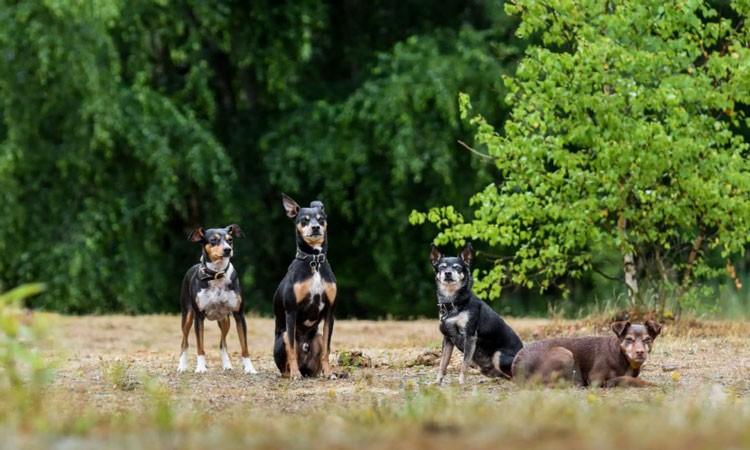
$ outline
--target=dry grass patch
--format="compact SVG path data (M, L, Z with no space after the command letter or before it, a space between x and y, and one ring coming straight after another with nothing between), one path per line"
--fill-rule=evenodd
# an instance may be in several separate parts
M239 369L238 342L229 341L234 371L222 372L218 348L218 327L207 326L208 374L176 373L180 334L177 316L142 316L65 317L52 315L44 317L52 327L52 338L42 354L57 370L31 415L6 414L0 430L6 438L3 448L83 448L202 449L212 446L227 448L483 448L496 447L601 449L606 448L750 448L750 354L746 351L749 327L746 322L711 322L668 324L641 376L660 385L653 389L520 389L511 382L485 378L472 369L463 388L455 383L460 357L455 354L444 386L433 386L436 368L423 356L439 348L441 339L436 320L402 321L336 321L331 359L337 371L346 371L350 376L336 381L280 379L272 358L273 326L271 319L249 317L251 359L260 373L246 376ZM606 334L596 322L509 319L524 341L555 335Z

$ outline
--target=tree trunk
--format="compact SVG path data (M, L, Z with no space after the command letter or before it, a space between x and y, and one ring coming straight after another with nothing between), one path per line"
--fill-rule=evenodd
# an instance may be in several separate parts
M626 253L623 258L624 267L625 283L628 289L628 298L631 306L636 306L639 291L638 288L638 281L637 279L635 259L632 253Z
M636 267L634 254L632 252L628 252L623 256L623 260L625 283L628 289L628 297L630 305L634 307L638 302L638 284ZM623 216L619 216L617 224L623 244L623 250L627 240L626 225L626 220Z

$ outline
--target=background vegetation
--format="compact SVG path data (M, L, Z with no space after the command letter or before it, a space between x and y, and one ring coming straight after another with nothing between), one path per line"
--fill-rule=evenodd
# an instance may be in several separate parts
M0 287L7 289L26 282L46 282L47 292L27 301L29 306L71 313L111 312L176 312L180 279L199 251L185 239L192 227L239 223L248 237L237 244L236 260L251 310L270 313L270 299L294 252L292 228L281 208L280 193L285 191L301 203L322 199L331 217L331 257L340 285L339 316L368 317L434 315L434 288L426 253L438 230L434 225L410 226L408 213L448 204L468 216L470 196L506 179L508 173L456 143L460 140L483 151L492 148L487 135L501 126L529 102L518 88L537 79L541 69L533 64L538 43L564 55L575 49L577 23L553 20L550 12L572 13L561 3L519 5L510 18L497 1L442 1L439 8L425 0L252 2L208 0L158 1L0 0L0 234ZM598 278L585 263L576 274L556 273L555 283L530 286L515 278L496 307L520 313L546 312L546 303L561 297L555 285L566 285L575 308L626 294L619 265L604 268L617 281ZM616 16L636 29L657 16L671 19L669 34L720 22L701 2L685 2L683 9L648 10L639 16ZM736 97L729 113L718 119L723 148L743 141L745 98ZM479 266L492 268L495 255L518 251L518 243L488 240L474 246L480 250ZM720 2L710 5L743 37L745 12ZM479 130L460 116L458 92L469 95L472 109L485 118ZM707 83L694 95L743 77L706 68ZM745 277L744 239L733 244L731 266L740 280ZM596 51L630 52L634 43L612 41ZM503 83L526 53L528 59L516 85ZM725 55L738 54L736 71L746 66L747 47L740 43ZM727 35L717 31L708 50L723 54ZM638 159L643 147L617 148L624 161ZM696 37L682 44L692 49L674 64L692 59L701 41ZM617 261L619 248L600 249L602 261ZM553 35L567 36L572 42L550 40L542 31L549 24ZM630 79L622 72L610 75L614 84ZM683 145L658 141L671 151L683 151ZM719 269L718 286L734 281ZM711 267L723 268L726 262L720 255ZM745 158L746 146L736 146L738 157ZM685 10L690 21L678 21ZM710 106L711 117L721 108ZM581 92L563 88L570 96Z

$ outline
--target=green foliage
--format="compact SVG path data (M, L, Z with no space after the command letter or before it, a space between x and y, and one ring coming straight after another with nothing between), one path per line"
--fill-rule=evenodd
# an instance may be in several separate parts
M21 286L0 295L0 368L0 395L4 401L0 403L0 418L3 422L11 417L23 421L32 420L32 414L42 397L42 390L52 373L37 350L44 337L43 328L33 317L23 310L21 306L24 299L38 294L45 290L43 284L31 284Z
M670 294L680 297L694 291L695 281L726 276L726 261L743 257L750 214L750 165L747 158L748 146L740 132L747 126L745 112L750 100L750 51L745 44L748 40L747 3L731 3L732 10L719 13L703 2L664 3L659 1L587 2L554 1L542 3L520 0L505 5L509 13L520 15L519 37L540 36L544 45L529 48L514 77L504 78L509 92L505 100L514 108L501 134L463 98L462 114L470 118L480 142L497 168L497 179L472 197L473 217L470 221L445 209L435 208L428 215L412 213L413 223L426 219L443 227L439 242L460 241L469 238L511 251L513 256L497 256L495 265L477 285L490 298L498 298L501 285L511 284L544 291L554 286L565 289L564 282L620 261L627 253L636 256L639 280L660 297Z
M467 133L454 99L459 87L470 93L478 107L502 117L493 100L505 90L497 74L511 71L520 48L511 32L514 23L490 2L445 1L439 9L424 1L368 3L367 8L343 7L337 3L313 0L277 3L191 0L180 2L153 0L83 2L68 0L0 0L0 197L2 201L0 282L7 285L42 280L50 285L46 293L29 301L30 306L72 313L176 311L180 278L197 257L197 247L183 239L193 226L238 223L256 240L238 242L237 263L251 308L267 313L273 291L289 262L291 232L278 204L280 191L306 202L319 195L333 215L332 256L345 301L339 313L366 316L432 314L434 294L424 257L431 233L406 226L407 212L422 205L464 198L490 180L455 141ZM385 302L383 292L394 293Z
M434 310L434 286L427 275L427 247L433 236L425 231L411 230L406 219L411 209L451 199L464 198L489 180L482 164L474 160L455 142L464 132L454 94L462 87L471 89L480 104L490 109L494 95L503 89L497 74L507 71L498 58L518 53L517 48L499 43L496 36L504 29L481 31L465 27L457 31L446 29L436 30L428 35L415 35L396 45L391 52L380 54L369 79L342 101L319 100L291 114L263 140L264 158L273 184L292 192L303 192L322 197L336 218L331 220L333 261L349 261L334 267L341 284L339 292L359 291L354 306L348 300L341 303L342 312L362 316L432 314ZM379 286L377 290L361 289L362 286Z
M0 113L6 130L0 141L0 178L6 201L0 224L6 238L0 242L0 250L6 256L0 264L4 279L10 284L44 278L50 285L49 293L39 298L35 304L69 312L118 310L131 311L155 311L155 299L163 296L165 279L153 276L165 254L161 244L170 234L183 232L168 227L178 217L188 220L191 196L184 193L204 190L207 199L222 200L229 197L227 182L236 178L226 153L202 122L164 95L143 82L126 83L111 29L125 13L120 2L32 2L4 5L0 21L0 40L6 62L0 70Z

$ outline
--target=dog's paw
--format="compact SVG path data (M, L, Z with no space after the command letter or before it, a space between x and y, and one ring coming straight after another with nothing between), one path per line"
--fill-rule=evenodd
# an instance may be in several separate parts
M244 356L242 360L243 364L243 369L245 374L256 374L257 372L250 360L249 358L245 357Z
M226 351L226 349L222 348L221 355L222 362L222 366L223 370L232 370L233 368L228 354Z
M177 371L181 373L186 371L188 367L187 366L188 359L187 352L183 352L181 355L178 365Z
M205 360L205 356L198 355L197 365L195 371L195 373L203 373L207 372L207 368Z

